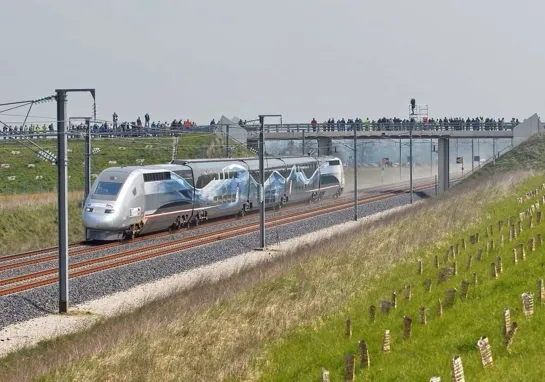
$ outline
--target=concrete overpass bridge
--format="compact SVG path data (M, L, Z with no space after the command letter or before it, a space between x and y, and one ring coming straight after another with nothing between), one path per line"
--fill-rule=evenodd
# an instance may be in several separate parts
M497 125L495 129L466 128L450 125L448 130L421 124L415 124L412 133L412 139L438 139L438 192L446 191L449 187L450 181L449 177L450 139L492 139L495 143L496 139L512 139L511 149L536 134L544 131L544 127L536 113L518 125L505 124L499 129ZM317 155L333 155L333 140L351 140L410 139L411 133L406 125L400 124L396 126L386 125L380 129L370 130L367 125L354 125L340 130L324 130L320 124L313 126L309 124L297 124L293 125L264 125L264 137L265 141L278 140L302 140L304 145L304 140L316 140L318 144ZM259 135L259 126L247 126L247 146L257 150Z

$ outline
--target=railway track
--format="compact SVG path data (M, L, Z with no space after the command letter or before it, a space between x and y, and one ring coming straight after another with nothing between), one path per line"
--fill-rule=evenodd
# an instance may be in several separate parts
M145 247L120 252L69 264L69 278L75 278L145 260L180 252L184 250L201 246L227 239L250 234L259 230L259 225L255 222L234 226L211 232L199 234ZM40 271L28 273L5 279L0 281L0 296L11 294L51 284L58 282L58 268L48 268ZM344 210L353 207L353 201L348 201L333 205L318 207L296 215L270 217L266 222L266 228L271 228L302 220L313 218L325 214ZM390 198L399 195L399 190L391 190L379 195L360 197L357 204L370 203ZM31 260L4 265L3 269L0 265L0 271L40 263L43 258ZM415 191L428 189L434 185L426 184L414 187ZM55 260L57 256L48 256L48 261ZM77 256L79 252L73 251L70 256ZM79 254L86 253L84 248ZM111 243L119 246L119 243ZM405 189L400 192L407 192ZM160 235L167 235L167 232Z
M37 264L49 261L53 261L57 259L58 247L49 247L10 255L0 256L0 264L7 264L5 265L0 265L0 272L7 270L29 265ZM69 244L69 256L78 256L123 245L127 242L114 242L96 245L92 245L84 241ZM363 198L367 194L392 191L392 187L409 184L405 181L399 183L357 190ZM131 240L130 243L135 243L143 241L162 237L170 234L170 232L158 232L160 233L151 234ZM234 218L229 218L225 219L220 219L207 223L208 227L225 223L225 222ZM252 219L259 211L252 211L237 220ZM415 182L415 187L425 184L429 186L434 186L427 183L428 177ZM353 198L351 194L345 194L338 199L338 201L349 200ZM282 211L289 211L289 209L299 207L301 203L288 205ZM25 259L24 261L16 262L14 261Z

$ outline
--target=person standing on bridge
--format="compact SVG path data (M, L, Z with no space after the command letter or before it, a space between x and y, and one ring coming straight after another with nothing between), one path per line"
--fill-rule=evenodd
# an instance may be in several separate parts
M317 122L315 118L313 118L311 122L312 129L315 133L316 132L317 124Z
M145 116L145 127L149 128L150 126L150 117L148 113L146 113Z
M113 125L113 129L117 129L118 127L118 116L116 112L114 112L112 116Z

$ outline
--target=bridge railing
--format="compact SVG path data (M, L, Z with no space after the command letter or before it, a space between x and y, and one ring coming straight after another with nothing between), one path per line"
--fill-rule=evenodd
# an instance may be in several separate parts
M297 124L264 124L264 132L269 133L298 132L346 132L355 130L372 132L405 131L410 131L411 123L403 121L399 122L364 122L358 123L321 123L313 124L309 123ZM135 127L129 129L95 128L91 130L92 136L100 138L124 138L170 136L191 133L211 133L216 132L226 125L215 124L217 125L203 125L187 127L182 126L153 128ZM414 123L412 131L498 131L511 130L515 127L515 123L498 121L469 123L461 121L454 122ZM0 141L6 139L28 138L33 139L56 139L57 135L56 130L40 131L18 130L4 131L0 130ZM72 128L67 131L68 138L81 138L85 136L86 131L76 128ZM259 125L240 125L234 127L243 127L251 136L255 136L259 130Z
M360 131L409 131L411 126L411 122L367 122L343 123L318 123L314 124L310 123L300 124L270 124L264 125L264 131L268 133L295 132L342 132L355 130ZM413 123L413 131L497 131L512 130L516 125L516 123L496 121L468 123L461 121L455 121L446 123L442 122L425 123L423 122ZM260 127L255 125L241 126L250 132L258 132Z

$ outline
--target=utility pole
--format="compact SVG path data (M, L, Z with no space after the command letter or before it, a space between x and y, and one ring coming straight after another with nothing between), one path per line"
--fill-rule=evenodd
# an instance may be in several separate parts
M354 140L353 144L354 156L354 221L358 221L358 192L357 171L357 135L355 127L354 130Z
M67 142L66 123L67 119L66 106L66 94L69 92L90 92L93 97L93 113L96 114L96 106L95 89L56 89L57 113L57 164L58 178L57 182L58 202L58 235L59 257L59 313L67 313L69 301L68 252L68 177L67 154Z
M410 202L412 205L413 201L413 144L412 135L414 120L413 120L410 125L409 135L410 143Z
M91 185L91 152L92 154L91 147L91 130L90 119L86 117L85 121L86 125L85 148L85 159L84 178L85 176L84 183L84 202L90 193Z
M259 192L260 214L260 218L259 222L260 228L260 249L265 249L265 209L264 186L264 122L264 116L260 115L259 118L260 123L259 140L258 146L259 158Z
M430 177L433 177L433 140L434 139L430 138Z
M497 139L493 138L493 150L492 148L493 154L493 164L495 167L496 161L496 140Z
M59 256L59 313L66 313L68 310L68 203L67 162L66 158L67 154L67 137L65 129L66 113L66 92L62 90L56 90L57 106L57 144L58 196L58 234Z
M402 180L402 141L400 137L399 142L399 161L400 183Z
M474 161L475 163L474 157L475 159L474 154L474 140L472 137L471 142L471 149L472 165L472 173L474 170Z
M229 124L227 124L226 127L226 158L228 158L230 157L229 148L229 142L230 138L229 133Z
M259 115L259 121L260 125L259 134L258 153L259 157L259 185L258 189L260 208L260 216L259 220L260 232L260 245L259 249L264 250L266 245L265 234L265 189L264 185L265 181L264 176L264 134L264 123L265 117L278 117L282 118L282 116L278 114L270 114L268 115Z

